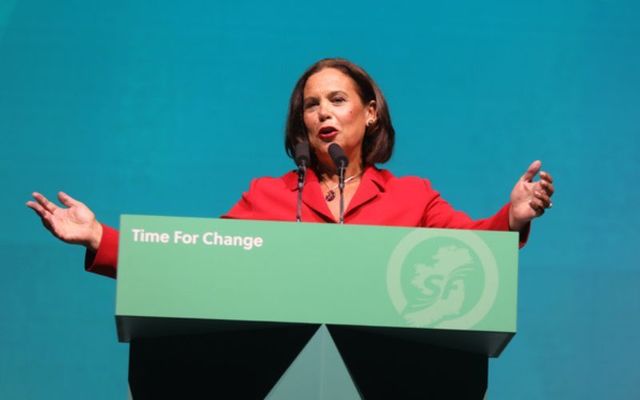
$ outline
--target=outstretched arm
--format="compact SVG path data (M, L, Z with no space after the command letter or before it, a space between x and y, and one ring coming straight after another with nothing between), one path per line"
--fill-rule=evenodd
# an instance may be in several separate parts
M93 212L83 203L62 192L58 192L58 198L65 207L61 207L50 201L40 193L34 192L33 196L34 200L29 201L25 204L35 211L40 218L44 226L57 238L67 243L84 245L87 249L85 260L85 270L114 278L117 274L118 231L98 222Z

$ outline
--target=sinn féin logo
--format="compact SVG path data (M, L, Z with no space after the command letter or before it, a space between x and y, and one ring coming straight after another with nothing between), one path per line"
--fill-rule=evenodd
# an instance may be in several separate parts
M387 285L389 294L394 307L410 326L458 329L469 329L485 317L495 301L499 282L495 257L481 238L473 232L417 229L403 238L393 251L388 264L387 275Z

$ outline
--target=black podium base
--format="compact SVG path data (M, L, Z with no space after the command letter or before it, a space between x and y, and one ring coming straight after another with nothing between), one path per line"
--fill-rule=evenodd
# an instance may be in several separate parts
M329 326L330 333L363 399L483 399L487 388L488 370L488 356L468 352L429 345L369 331L361 328L355 329L337 326Z
M259 329L244 331L227 331L210 334L141 339L133 340L130 345L129 382L131 394L134 400L157 399L263 399L302 349L318 327L316 325L299 325L283 327Z
M129 383L133 400L157 399L265 399L317 331L318 325L286 325L231 329L208 334L139 339L133 340L130 346ZM487 388L488 358L484 355L421 343L361 327L332 326L325 330L323 339L316 335L313 339L321 339L337 350L360 397L364 399L483 399ZM318 387L331 384L323 375L328 367L320 356L317 369L310 368L308 373L318 375L317 380L324 380ZM283 397L303 399L329 399L326 389L324 395L306 392ZM269 398L281 399L272 393ZM295 381L295 385L302 387L302 383Z

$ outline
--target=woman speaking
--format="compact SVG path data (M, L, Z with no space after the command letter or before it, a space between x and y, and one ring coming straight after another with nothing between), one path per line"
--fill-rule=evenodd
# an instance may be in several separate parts
M288 155L294 158L296 146L307 141L311 150L304 185L299 185L298 171L289 172L278 178L258 178L253 181L249 189L223 218L283 221L294 221L297 214L303 222L358 224L417 227L519 231L521 246L526 240L530 221L542 215L552 204L551 199L554 189L551 175L541 171L541 161L534 161L514 186L509 201L494 215L485 219L473 220L463 213L455 210L432 188L428 180L412 177L395 177L391 172L375 167L389 160L392 154L395 134L385 99L377 85L363 69L346 60L333 58L320 60L309 68L298 80L291 96L285 134L285 147ZM60 207L38 193L33 193L34 200L26 202L40 217L44 225L54 236L68 243L81 244L87 248L86 266L87 270L116 278L118 231L98 222L93 212L81 202L60 191L58 198L65 207ZM335 162L336 150L346 168L337 168ZM298 195L302 189L302 207L298 209ZM532 181L539 172L540 180Z

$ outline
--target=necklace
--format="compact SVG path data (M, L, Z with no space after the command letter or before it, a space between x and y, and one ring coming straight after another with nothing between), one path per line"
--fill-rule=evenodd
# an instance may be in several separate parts
M322 182L328 190L328 191L325 196L325 201L330 202L334 200L336 196L335 191L339 186L339 184L335 184L335 185L331 187L323 180L322 181ZM361 175L361 173L352 176L345 179L344 184L345 182L345 185L352 181L353 181Z

